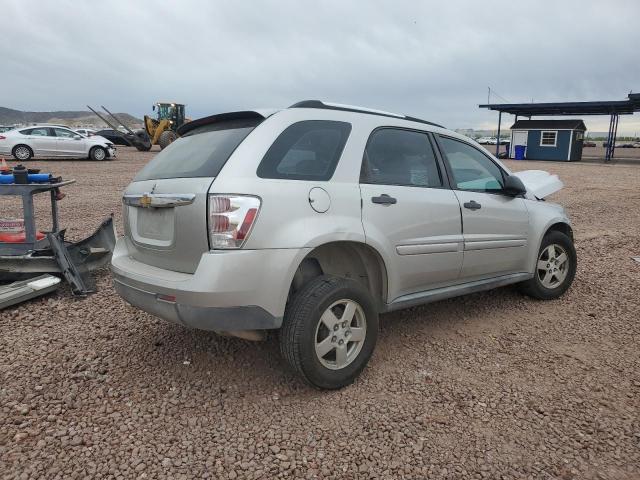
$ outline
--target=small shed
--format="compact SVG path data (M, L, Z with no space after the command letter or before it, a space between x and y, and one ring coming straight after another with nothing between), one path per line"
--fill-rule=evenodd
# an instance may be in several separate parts
M511 128L511 137L509 157L515 159L515 146L520 145L526 146L525 159L540 160L573 161L581 160L583 143L586 127L582 120L575 119L573 120L517 120Z

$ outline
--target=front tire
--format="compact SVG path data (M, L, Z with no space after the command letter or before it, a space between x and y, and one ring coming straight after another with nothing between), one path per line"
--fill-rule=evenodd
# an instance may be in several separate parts
M574 280L577 266L577 255L572 239L564 233L557 231L550 231L544 236L539 250L533 278L520 284L520 290L527 295L540 300L550 300L558 298L566 292Z
M32 159L33 155L33 150L29 146L25 145L16 145L12 151L12 155L16 160L21 161L27 161Z
M105 149L101 147L97 146L93 147L90 151L90 158L93 160L98 161L102 161L106 159L107 157L107 153Z
M174 131L170 130L165 130L160 136L158 142L159 145L162 150L168 146L174 141L177 139L177 135Z
M371 296L365 288L355 281L338 277L323 275L310 280L293 298L287 307L280 335L280 348L284 357L294 370L309 384L319 389L338 389L350 384L355 380L366 366L374 350L378 333L378 314Z

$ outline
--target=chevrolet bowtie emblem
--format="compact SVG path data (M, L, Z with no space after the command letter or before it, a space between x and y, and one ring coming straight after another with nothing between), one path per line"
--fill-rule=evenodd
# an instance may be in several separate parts
M152 198L146 193L144 193L140 199L140 206L146 208L150 207L152 202Z

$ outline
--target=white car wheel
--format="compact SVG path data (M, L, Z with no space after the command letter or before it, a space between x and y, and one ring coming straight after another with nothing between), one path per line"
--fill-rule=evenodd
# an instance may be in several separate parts
M98 161L103 161L106 157L106 152L104 148L100 147L93 147L90 154L91 159Z
M18 160L22 161L26 161L31 159L33 155L31 148L25 145L19 145L14 148L13 152L13 156Z

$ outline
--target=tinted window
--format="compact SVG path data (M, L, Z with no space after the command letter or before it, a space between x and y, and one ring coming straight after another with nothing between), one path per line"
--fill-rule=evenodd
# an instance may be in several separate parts
M373 132L369 140L365 151L361 173L361 183L414 186L425 187L442 187L442 180L435 156L427 134L418 132L398 129L385 128Z
M440 142L452 171L454 187L461 190L490 191L500 191L503 187L503 177L501 169L491 160L484 154L469 144L446 137L440 137Z
M199 127L173 142L163 150L136 175L134 181L169 178L206 177L216 177L235 149L261 121L257 119L248 119L219 122Z
M351 130L351 125L345 122L312 120L295 123L283 131L268 150L258 167L257 175L263 178L310 180L326 181L331 178Z

